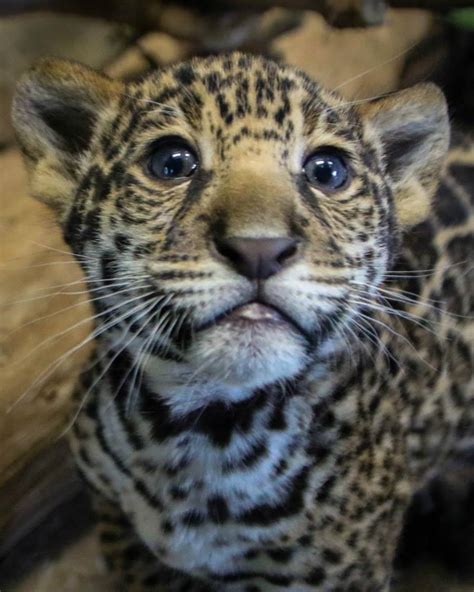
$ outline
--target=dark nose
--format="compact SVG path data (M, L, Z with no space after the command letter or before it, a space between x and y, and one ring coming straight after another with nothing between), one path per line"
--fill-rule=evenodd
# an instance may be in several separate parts
M240 274L251 279L265 279L277 273L292 261L298 250L298 242L291 238L247 238L231 237L217 240L216 245L217 250L234 268Z

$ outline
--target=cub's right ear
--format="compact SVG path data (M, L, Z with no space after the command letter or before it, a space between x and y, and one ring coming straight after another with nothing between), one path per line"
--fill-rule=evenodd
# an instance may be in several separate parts
M423 83L411 88L403 90L386 97L361 104L358 109L365 120L379 137L384 154L386 172L392 183L397 217L401 227L409 228L421 222L429 215L432 199L439 181L448 149L450 136L449 118L446 100L441 90L432 83Z
M98 117L103 110L117 99L122 91L122 83L110 79L87 67L80 64L58 59L42 59L19 80L13 103L12 119L19 143L26 161L32 192L34 196L48 204L60 213L66 208L73 195L80 156L89 146Z

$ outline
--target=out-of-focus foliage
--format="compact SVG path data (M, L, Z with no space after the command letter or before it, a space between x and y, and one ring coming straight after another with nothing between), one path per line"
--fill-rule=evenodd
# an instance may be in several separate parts
M465 29L472 30L474 31L474 8L466 8L453 11L448 17L451 23Z

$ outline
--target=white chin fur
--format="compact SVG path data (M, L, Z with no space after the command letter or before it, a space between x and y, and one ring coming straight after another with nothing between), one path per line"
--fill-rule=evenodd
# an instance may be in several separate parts
M255 389L277 381L292 378L303 368L307 360L305 348L305 340L288 326L280 325L273 326L237 327L224 323L205 330L197 335L186 357L196 376L199 381L216 382L234 388Z

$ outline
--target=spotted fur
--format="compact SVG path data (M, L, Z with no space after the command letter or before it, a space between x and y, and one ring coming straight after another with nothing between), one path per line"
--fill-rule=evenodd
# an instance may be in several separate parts
M92 364L78 386L72 445L79 469L95 494L105 556L126 590L258 592L262 591L387 592L392 578L392 564L404 514L411 497L432 470L473 443L472 323L474 230L472 200L464 188L468 177L472 186L471 144L461 142L450 154L440 189L433 199L448 148L449 128L444 99L435 86L425 85L376 101L351 106L298 71L257 57L233 54L176 65L129 86L109 79L76 64L54 60L43 61L20 81L14 105L14 122L29 171L32 193L54 209L65 237L83 268L95 299L97 348ZM291 237L298 241L297 253L276 274L259 282L240 275L216 247L217 240L231 236L254 238ZM146 170L147 157L157 139L173 134L188 140L200 157L198 174L180 183L152 180ZM310 187L302 173L302 161L320 146L338 147L350 161L350 182L334 195ZM288 321L274 326L232 323L228 313L255 299L277 308Z

